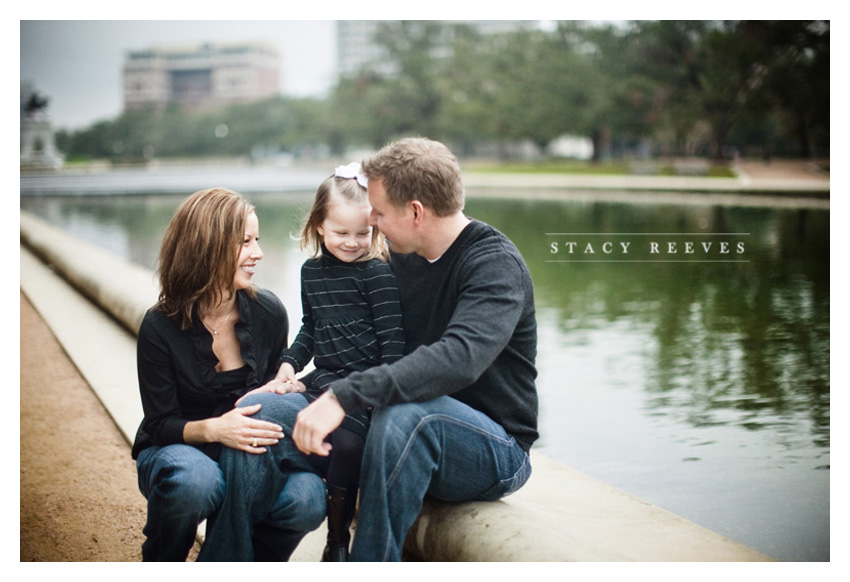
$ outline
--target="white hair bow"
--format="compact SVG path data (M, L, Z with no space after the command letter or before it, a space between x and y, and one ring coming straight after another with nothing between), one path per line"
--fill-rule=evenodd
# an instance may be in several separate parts
M337 177L348 179L356 179L359 185L367 189L368 182L367 178L361 171L361 166L359 162L353 162L343 166L336 167L334 175Z

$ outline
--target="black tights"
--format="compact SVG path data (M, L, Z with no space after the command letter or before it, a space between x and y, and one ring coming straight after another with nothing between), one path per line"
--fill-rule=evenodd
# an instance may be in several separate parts
M365 443L365 439L356 433L340 427L331 434L330 439L333 448L331 454L326 477L328 486L334 486L351 490L358 490L361 464Z

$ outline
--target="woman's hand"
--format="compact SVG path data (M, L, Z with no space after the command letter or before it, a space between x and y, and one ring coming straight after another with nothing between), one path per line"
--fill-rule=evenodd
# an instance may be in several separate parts
M218 442L229 447L251 453L257 454L265 452L267 447L278 443L284 436L281 427L273 423L252 418L252 415L260 410L261 404L257 404L240 408L235 408L219 417L205 420L208 442Z

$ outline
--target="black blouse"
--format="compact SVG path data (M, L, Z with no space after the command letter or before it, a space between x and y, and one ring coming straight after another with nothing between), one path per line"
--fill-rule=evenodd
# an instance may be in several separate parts
M234 384L215 370L218 360L212 350L212 337L201 322L197 314L193 312L192 327L181 331L177 324L162 312L152 308L146 313L139 331L137 343L137 367L144 418L138 430L132 452L133 459L146 447L183 443L183 429L188 422L219 416L231 409L241 395L269 381L277 373L281 351L286 347L289 325L285 308L277 296L267 290L259 289L254 300L242 291L237 291L239 318L234 329L240 344L242 358L246 361L245 380ZM219 447L215 442L197 447L215 458Z

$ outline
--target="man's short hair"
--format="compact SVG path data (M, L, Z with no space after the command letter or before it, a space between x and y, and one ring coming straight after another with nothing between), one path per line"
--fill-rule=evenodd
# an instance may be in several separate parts
M389 202L395 206L403 206L414 200L418 200L438 216L450 216L464 209L464 191L459 163L455 155L442 143L425 138L403 138L386 146L372 157L363 161L362 170L369 180L381 180L386 191Z

